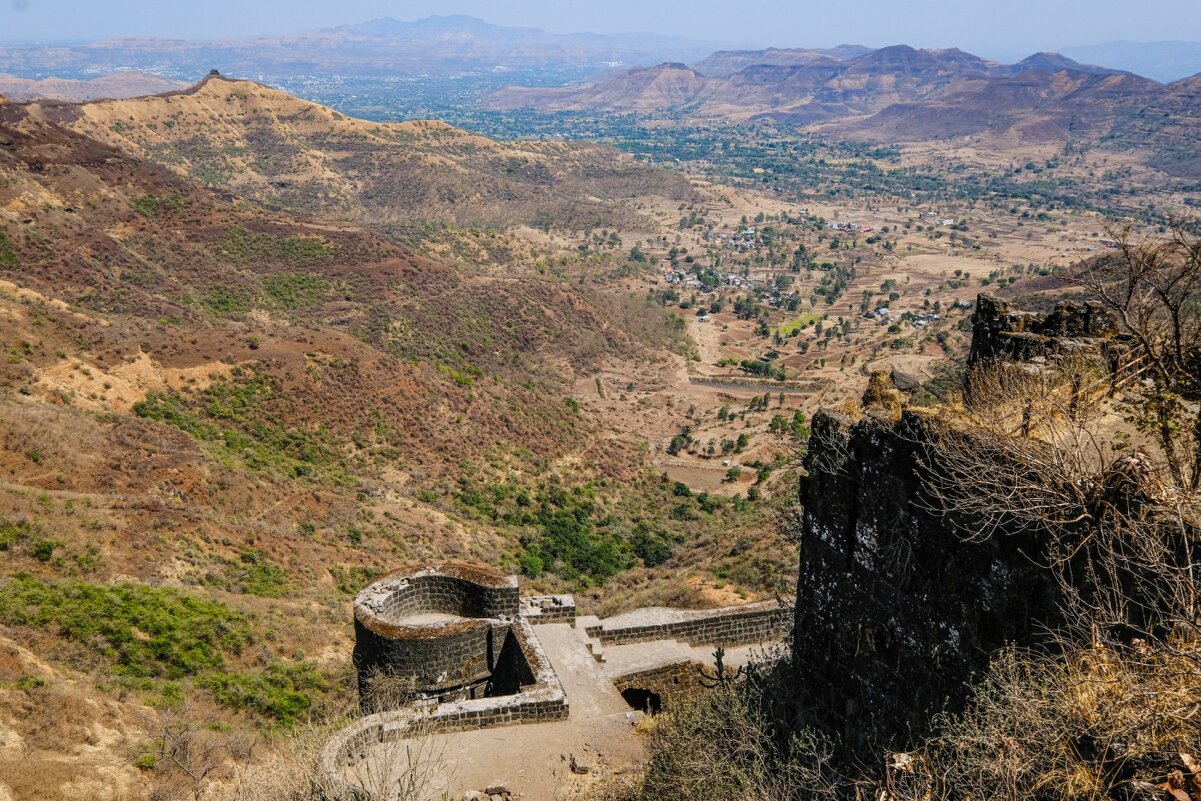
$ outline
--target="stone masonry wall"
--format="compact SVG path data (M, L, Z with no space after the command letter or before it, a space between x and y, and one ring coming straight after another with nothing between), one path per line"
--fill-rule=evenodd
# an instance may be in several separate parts
M468 620L442 627L432 636L393 637L379 634L366 626L356 617L355 624L356 641L352 660L359 673L361 691L374 672L411 679L419 692L431 692L472 684L485 679L491 674L499 648L509 630L508 624L494 624L487 620Z
M614 685L622 693L630 689L638 689L653 692L659 695L665 709L670 710L672 706L682 700L702 693L706 688L702 681L701 666L690 660L647 669L615 678Z
M569 594L560 595L528 596L521 598L521 615L535 625L549 623L569 623L574 624L577 614L577 609L573 596Z
M1097 302L1079 304L1068 301L1060 302L1052 313L1046 314L1012 309L1005 301L986 293L978 295L975 313L972 318L973 335L968 364L991 360L1027 362L1036 357L1046 357L1071 350L1085 348L1100 352L1118 344L1115 338L1116 329L1112 321Z
M1030 642L1057 619L1057 594L1049 574L1037 566L1039 543L1032 535L994 537L970 542L949 520L931 514L922 497L919 457L925 456L923 418L908 411L896 425L869 417L854 423L836 414L820 413L814 418L801 497L805 508L793 643L797 709L803 724L814 725L838 736L848 753L904 750L922 733L933 712L962 705L970 680L987 666L990 656L1007 642Z
M485 568L456 563L441 563L398 573L369 585L355 599L355 645L353 660L358 672L361 695L366 699L369 681L376 673L409 679L418 693L430 694L484 682L491 676L513 621L517 619L519 600L516 580ZM438 613L456 616L453 620L428 623L409 623L409 616L424 613Z
M335 788L340 787L350 796L354 791L354 781L347 781L347 774L354 774L356 765L370 758L372 747L411 736L518 724L546 722L566 718L569 713L568 700L560 682L528 622L523 619L514 622L503 649L516 648L520 654L505 660L500 672L513 671L513 679L522 683L515 694L442 703L432 709L417 713L407 710L395 710L368 715L335 735L322 750L321 762L328 781Z
M587 634L597 638L604 644L625 644L665 639L678 639L693 645L716 644L732 645L763 642L781 637L791 624L789 608L776 600L707 610L685 610L661 608L642 609L603 620L585 628Z

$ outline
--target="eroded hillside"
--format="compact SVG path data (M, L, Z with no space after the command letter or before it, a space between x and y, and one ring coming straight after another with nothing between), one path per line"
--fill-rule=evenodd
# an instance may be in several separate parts
M164 95L44 109L47 116L76 131L171 168L206 185L289 208L375 224L450 221L461 224L504 226L518 224L569 227L630 227L639 217L619 201L655 191L670 196L689 195L688 185L677 178L652 174L611 150L591 144L555 142L499 143L435 121L383 124L358 120L258 84L211 76L188 91Z
M316 198L302 213L262 205L268 186L261 147L263 106L246 107L188 141L210 136L248 178L216 189L196 179L194 162L159 165L138 155L144 147L162 159L167 116L129 116L124 109L204 102L242 104L247 85L211 80L196 93L93 106L5 104L0 111L0 443L0 543L5 566L0 584L0 768L15 797L135 798L189 792L196 778L176 763L172 737L212 745L205 786L220 788L249 757L252 743L311 719L328 720L350 698L348 598L367 580L405 559L457 556L525 571L535 586L592 588L584 603L658 598L685 605L705 602L698 588L677 576L697 561L725 555L764 515L756 504L681 491L651 471L638 436L582 410L570 387L592 367L615 360L673 366L687 347L679 317L607 283L623 266L605 253L582 254L499 231L458 228L456 213L486 216L495 208L524 208L514 220L596 208L616 219L642 219L632 204L596 200L584 190L651 180L659 193L694 192L686 183L583 147L529 145L529 160L544 167L551 187L505 172L515 150L435 124L380 129L295 101L283 113L324 115L291 131L289 171ZM421 208L432 226L365 227L373 180L392 187L403 165L480 190L443 206L409 198L388 209ZM771 594L784 573L754 570L737 589L749 597ZM788 564L789 548L765 539L741 558ZM368 152L346 167L348 141ZM88 728L68 724L71 717L98 721Z

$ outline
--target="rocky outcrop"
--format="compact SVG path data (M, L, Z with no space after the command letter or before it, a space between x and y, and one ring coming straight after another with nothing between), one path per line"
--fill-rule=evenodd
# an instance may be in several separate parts
M1097 302L1076 303L1068 301L1060 302L1050 314L1010 309L1008 302L986 293L978 296L975 312L972 317L973 335L968 365L990 360L1027 361L1080 350L1100 352L1116 338L1116 326Z
M996 536L979 541L969 540L953 521L933 513L919 477L929 453L929 419L907 410L896 423L871 415L856 423L840 415L821 412L814 418L801 495L805 508L795 623L794 666L801 720L837 736L849 754L881 753L883 749L903 749L923 734L933 714L962 705L972 678L987 666L991 654L1007 642L1030 642L1057 619L1057 596L1052 578L1036 564L1040 544L1034 535Z

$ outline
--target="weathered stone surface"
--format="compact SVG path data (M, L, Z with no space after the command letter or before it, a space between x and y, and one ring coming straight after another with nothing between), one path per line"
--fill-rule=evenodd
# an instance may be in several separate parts
M1052 313L1046 314L1011 309L1007 302L987 293L978 295L976 309L972 317L973 335L968 364L989 360L1028 361L1037 357L1045 357L1077 347L1100 348L1102 344L1114 340L1117 331L1113 322L1097 302L1088 302L1081 304L1065 301L1058 304Z
M368 586L355 598L355 649L353 659L358 672L362 698L368 699L368 683L376 673L410 680L416 693L427 695L471 697L512 692L529 671L507 657L520 657L519 649L510 646L512 622L518 615L519 599L516 579L485 567L453 562L407 568ZM498 675L506 687L495 686Z
M918 375L896 369L891 370L891 379L896 388L905 392L912 392L916 390L921 386L922 380Z
M1036 563L1040 544L1033 535L995 537L970 542L950 521L932 514L922 494L919 470L928 430L919 415L907 411L896 425L870 416L857 423L830 412L815 415L806 466L809 474L800 491L805 507L793 652L802 719L838 735L849 752L903 750L924 731L932 713L961 705L972 677L987 666L990 655L1007 642L1030 642L1057 618L1054 581Z

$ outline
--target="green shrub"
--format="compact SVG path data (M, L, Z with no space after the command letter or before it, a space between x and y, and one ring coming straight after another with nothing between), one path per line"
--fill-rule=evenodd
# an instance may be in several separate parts
M364 587L378 577L382 571L376 567L357 565L348 566L332 565L328 568L339 594L343 596L354 596Z
M648 567L655 567L665 562L670 558L672 551L670 543L659 534L640 526L630 540L633 553Z
M335 255L338 249L336 244L315 236L278 236L273 234L253 231L239 225L229 229L221 245L222 255L236 263L259 262L280 262L297 266L311 266L327 262Z
M204 678L199 683L212 692L217 701L223 706L240 711L248 711L271 718L286 725L296 722L312 705L312 692L326 692L329 683L310 662L303 662L294 664L275 663L262 672L248 673L224 673Z
M48 562L52 558L55 551L64 544L62 542L49 540L39 540L33 544L32 553L35 559L44 562Z
M289 588L287 572L281 566L268 562L262 562L251 565L238 579L243 593L255 596L277 598L285 596Z
M134 677L181 677L223 667L225 654L235 654L251 642L251 630L247 618L223 605L174 590L131 584L102 586L78 582L49 584L20 573L0 586L0 620L7 624L49 629L112 662L117 672Z
M319 276L305 273L284 273L266 278L263 282L264 291L275 303L285 309L292 310L313 308L326 300L330 292L330 284Z
M7 551L18 541L28 536L28 526L24 523L20 523L0 522L0 552Z
M5 268L9 268L17 266L18 262L18 255L14 245L7 232L0 230L0 267Z
M541 576L545 569L544 563L538 554L526 551L519 558L519 566L523 575L534 578Z

